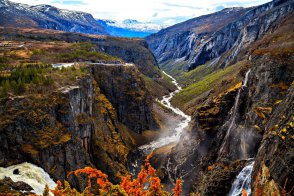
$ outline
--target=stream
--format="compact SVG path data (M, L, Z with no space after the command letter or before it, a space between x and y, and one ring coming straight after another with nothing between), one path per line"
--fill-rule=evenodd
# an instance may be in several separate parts
M151 152L157 149L168 145L172 143L178 142L180 138L183 131L188 127L189 123L191 120L191 116L186 115L184 112L177 108L171 105L171 99L178 93L183 89L181 87L174 78L163 71L163 73L171 79L173 84L177 87L177 90L176 90L172 92L167 95L163 96L161 100L156 100L166 107L173 111L173 112L181 117L181 121L180 122L175 128L170 135L162 137L159 138L147 144L140 146L136 151L136 156L129 162L128 166L130 173L134 176L136 176L140 170L141 163L144 158Z

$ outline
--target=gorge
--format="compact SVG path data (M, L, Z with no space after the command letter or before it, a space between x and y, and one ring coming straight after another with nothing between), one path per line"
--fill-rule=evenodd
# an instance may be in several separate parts
M42 195L47 184L50 190L60 186L60 180L64 189L72 194L107 195L199 195L203 196L222 195L238 196L293 195L294 98L294 0L275 0L258 6L229 8L188 20L163 29L144 38L131 38L113 37L88 13L68 11L45 5L31 6L0 0L1 19L0 28L0 195L26 195L33 194ZM103 178L88 180L86 174L72 175L72 171L79 171L84 168L87 172L93 169ZM104 173L109 181L104 181Z

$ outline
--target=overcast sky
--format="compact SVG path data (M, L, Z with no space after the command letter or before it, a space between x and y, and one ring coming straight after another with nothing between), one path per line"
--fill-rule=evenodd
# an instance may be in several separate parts
M117 20L132 19L143 21L147 21L159 24L170 25L195 17L217 11L227 7L246 7L259 5L270 1L268 0L13 0L11 1L33 5L42 4L47 4L66 9L82 11L90 13L96 18L103 19L113 19Z

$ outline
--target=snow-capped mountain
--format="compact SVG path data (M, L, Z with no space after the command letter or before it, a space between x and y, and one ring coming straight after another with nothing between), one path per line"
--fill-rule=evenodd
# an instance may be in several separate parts
M141 22L136 20L130 19L122 20L122 21L103 19L98 19L97 22L105 28L106 28L110 35L124 37L144 37L157 32L163 28L166 27L160 25L149 22Z
M129 19L121 21L109 20L95 20L92 15L88 13L77 11L73 11L64 9L60 9L50 5L38 5L32 6L30 5L12 2L8 0L0 0L0 26L23 27L29 27L51 29L72 32L91 34L96 34L109 35L123 37L145 37L160 30L165 27L160 25L149 22L142 22L135 20Z
M128 19L127 20L119 21L112 20L110 23L107 23L111 26L113 26L128 29L136 31L149 32L156 32L164 28L163 26L149 22L140 22L136 20Z
M15 3L7 0L0 0L0 25L4 26L23 27L33 27L51 29L66 31L71 32L75 32L93 34L101 34L108 35L107 31L100 25L96 21L91 14L83 12L73 11L63 9L59 9L55 7L48 5L40 5L32 6L24 4L19 3Z

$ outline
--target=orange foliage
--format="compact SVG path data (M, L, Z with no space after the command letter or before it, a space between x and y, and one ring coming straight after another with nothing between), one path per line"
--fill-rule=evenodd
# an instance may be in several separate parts
M143 196L148 195L151 193L156 195L157 194L164 193L160 180L156 175L156 171L151 165L149 161L152 155L153 154L149 154L146 158L145 160L145 164L141 167L141 170L137 178L132 181L131 180L131 176L123 177L121 182L120 187L125 190L128 195ZM149 177L150 188L148 190L144 190L144 185L148 180Z
M247 191L244 189L242 189L242 196L247 196Z
M55 196L63 196L64 194L62 192L62 182L58 180L57 183L57 185L55 189L50 191L52 192Z
M75 174L76 176L80 174L87 174L88 176L88 187L91 188L91 180L93 179L97 179L96 181L99 186L100 186L102 190L107 190L111 185L111 184L108 180L108 176L101 171L90 167L86 167L83 169L79 169L73 172L71 172L68 174L68 178L71 174Z
M214 169L214 166L212 165L210 166L208 166L208 171L210 171Z
M182 184L181 180L177 180L176 183L175 188L173 190L174 196L180 196L182 192Z
M163 190L163 186L160 180L156 175L156 171L151 165L149 161L152 155L152 153L145 158L145 164L141 168L141 170L138 175L137 179L132 179L131 175L127 176L121 177L121 183L118 185L114 185L108 181L108 176L99 170L90 167L86 167L69 173L68 176L73 174L75 175L84 174L88 174L88 185L82 195L92 195L91 190L93 179L96 179L95 183L96 182L100 189L99 190L100 194L104 194L108 195L110 193L115 193L112 191L119 191L117 193L122 193L122 195L139 196L166 196L170 194ZM65 180L65 184L64 188L59 180L55 189L50 191L57 196L64 196L68 194L74 195L78 195L78 193L75 189L71 189L68 183ZM177 180L175 187L173 190L174 196L180 196L182 192L181 184L181 180ZM150 186L147 190L146 186L144 189L144 185L148 183L149 182Z

